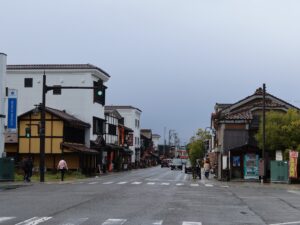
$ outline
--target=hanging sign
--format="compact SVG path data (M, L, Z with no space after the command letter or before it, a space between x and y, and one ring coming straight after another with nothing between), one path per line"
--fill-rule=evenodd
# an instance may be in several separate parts
M290 151L289 154L289 177L292 178L297 178L297 168L298 156L298 152L296 151Z

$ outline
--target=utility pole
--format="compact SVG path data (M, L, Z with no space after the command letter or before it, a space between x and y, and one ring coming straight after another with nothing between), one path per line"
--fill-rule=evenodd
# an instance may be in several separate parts
M166 127L164 127L164 139L163 152L164 157L166 153Z
M262 120L263 124L263 142L262 151L263 167L264 175L261 180L262 184L263 183L265 178L266 178L266 165L265 152L266 136L265 130L266 120L265 122L266 118L265 112L266 104L266 86L264 82L263 84L263 122Z

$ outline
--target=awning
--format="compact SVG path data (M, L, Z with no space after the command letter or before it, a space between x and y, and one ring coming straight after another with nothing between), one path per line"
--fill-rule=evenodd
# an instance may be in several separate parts
M82 144L72 143L62 143L62 148L65 148L67 151L76 152L90 154L99 154L99 152L97 150L91 149Z
M108 150L115 150L122 151L124 148L120 146L112 144L106 144L103 149L107 151Z
M129 149L123 148L123 152L126 154L131 155L133 154L133 151Z

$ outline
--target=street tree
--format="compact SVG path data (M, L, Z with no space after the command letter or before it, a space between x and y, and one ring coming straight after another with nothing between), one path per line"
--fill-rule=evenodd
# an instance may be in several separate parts
M266 121L265 125L266 137L266 141L265 146L267 150L273 152L277 150L295 149L300 150L300 113L296 110L291 109L286 113L271 111L266 113ZM255 137L258 143L258 145L261 149L263 146L263 125L261 119L258 132Z
M189 153L189 157L191 161L192 166L194 166L196 164L196 160L199 159L203 159L205 155L205 145L206 141L210 139L211 137L210 133L200 128L197 132L196 135L191 137L190 142L187 147Z

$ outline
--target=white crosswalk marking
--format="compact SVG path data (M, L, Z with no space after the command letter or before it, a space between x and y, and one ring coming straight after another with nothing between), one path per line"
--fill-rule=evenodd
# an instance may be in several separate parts
M205 184L206 187L213 187L213 185L211 184Z
M102 225L122 225L123 224L128 220L124 219L110 219L106 220L103 224L102 222Z
M202 223L200 222L185 222L185 221L181 224L184 225L202 225Z
M181 183L177 183L176 186L183 186L185 184Z
M155 182L149 182L146 184L151 185L155 185Z
M64 222L61 224L59 225L79 225L83 223L89 219L87 218L79 218L77 219L69 219Z
M36 225L40 223L44 222L51 219L53 217L34 217L32 218L31 218L25 221L21 222L15 225Z
M169 183L161 183L161 185L165 185L166 186L171 184Z
M134 182L130 184L136 184L134 185L140 184L143 182Z
M102 184L112 184L114 182L105 182Z
M190 186L194 187L198 187L200 185L198 184L190 184Z
M118 182L120 183L116 183L119 184L126 184L128 182Z
M93 185L94 184L98 184L98 182L91 182L87 184Z
M0 217L0 223L2 223L2 222L10 220L16 218L14 217Z
M229 188L229 186L225 185L220 186L224 188Z
M153 225L162 225L163 221L161 219L160 221L156 221L151 224Z

